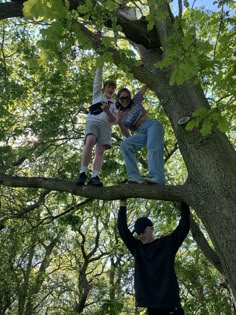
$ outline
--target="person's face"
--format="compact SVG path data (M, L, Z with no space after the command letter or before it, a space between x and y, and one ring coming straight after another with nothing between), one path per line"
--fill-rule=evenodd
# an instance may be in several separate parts
M130 101L131 100L130 95L127 91L123 91L120 95L119 97L119 101L120 103L123 107L127 107L129 105Z
M144 231L144 232L139 234L139 236L141 240L142 241L146 243L148 242L152 242L154 239L154 234L153 236L154 228L153 226L147 226Z
M104 88L104 95L108 98L112 98L113 95L115 91L115 86L113 85L106 85Z

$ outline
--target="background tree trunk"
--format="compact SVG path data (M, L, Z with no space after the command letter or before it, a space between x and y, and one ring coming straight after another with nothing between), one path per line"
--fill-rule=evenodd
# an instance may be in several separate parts
M198 107L208 107L207 101L199 85L189 82L179 87L175 86L171 87L168 84L170 76L163 80L166 74L159 70L155 75L160 79L153 81L152 86L172 124L179 146L181 152L188 170L188 178L185 188L185 201L189 203L195 210L206 227L220 258L226 277L236 297L236 210L235 206L236 196L236 170L235 166L236 154L226 136L217 130L213 130L211 135L204 137L200 134L199 130L186 131L182 125L178 125L178 119L184 116L190 116ZM149 52L149 59L146 54L143 59L144 67L147 62L149 68L153 69L150 76L155 76L154 70L155 59L150 64L150 50ZM143 82L147 81L145 77L138 77Z

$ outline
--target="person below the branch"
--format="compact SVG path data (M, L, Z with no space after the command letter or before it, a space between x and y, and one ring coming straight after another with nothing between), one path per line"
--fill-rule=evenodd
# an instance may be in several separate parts
M128 183L137 183L139 184L146 183L158 184L165 185L163 150L164 152L164 128L158 120L149 118L145 109L142 104L143 97L147 89L147 85L143 85L140 90L132 99L131 93L127 88L123 88L118 91L116 105L119 110L116 116L116 121L120 128L123 135L127 137L121 144L121 151L125 161L128 178ZM136 150L139 150L146 145L148 156L148 177L143 178L140 173L137 164L135 153ZM129 131L135 132L135 134L131 136Z
M184 311L181 305L179 293L179 287L174 267L175 255L182 244L188 233L190 228L190 215L189 206L183 202L180 203L181 218L177 227L171 234L155 239L153 235L154 230L152 221L146 217L137 218L134 229L139 239L135 238L129 229L127 223L127 204L126 200L121 200L118 218L118 229L121 238L130 252L133 256L135 261L135 293L136 303L138 307L146 307L149 315L184 315Z
M86 185L100 186L104 186L99 177L99 173L101 169L103 160L104 150L111 148L111 128L116 120L115 115L117 111L115 101L112 97L115 91L116 85L115 81L111 80L107 80L102 89L102 68L97 68L93 86L93 103L90 107L86 122L85 139L85 144L84 146L81 164L80 174L76 184L80 186L85 185L87 177L88 166L91 160L93 148L96 143L95 156L93 162L93 171L92 176Z

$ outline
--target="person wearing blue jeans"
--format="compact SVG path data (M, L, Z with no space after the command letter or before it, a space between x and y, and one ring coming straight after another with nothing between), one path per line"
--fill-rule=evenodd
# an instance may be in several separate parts
M122 133L127 137L121 144L121 151L125 161L128 178L128 182L141 184L145 182L150 183L163 185L165 183L164 168L164 160L163 156L164 146L164 128L158 120L149 118L145 109L142 104L143 96L147 90L147 86L143 85L139 92L135 94L132 100L130 91L126 88L120 89L117 95L117 106L119 110L116 117L117 121ZM137 150L139 150L145 146L147 148L148 156L148 177L144 178L141 175L138 168L135 154ZM130 136L129 130L134 131L134 135Z

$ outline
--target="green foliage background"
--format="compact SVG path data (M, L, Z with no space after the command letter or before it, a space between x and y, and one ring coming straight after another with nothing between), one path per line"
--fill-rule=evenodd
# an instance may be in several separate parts
M79 172L86 115L92 96L92 85L96 66L104 63L104 79L112 78L117 80L118 87L127 86L134 92L141 86L127 71L127 64L140 61L126 40L122 39L112 11L118 6L110 0L102 3L106 11L86 0L77 12L71 12L59 1L50 2L50 8L40 1L30 0L25 5L25 15L31 18L34 14L35 20L16 19L1 21L0 56L0 159L1 173L11 175L37 176L63 178L74 181ZM49 192L27 189L1 187L0 231L1 235L0 242L1 251L0 260L0 314L79 314L78 306L87 291L86 302L80 314L115 315L135 314L133 283L133 262L120 240L117 232L116 221L119 204L115 202L94 201L61 193ZM181 20L177 20L185 30L183 40L179 41L174 37L169 39L169 49L164 60L158 67L173 65L173 75L169 84L179 84L196 76L200 80L211 105L210 110L197 110L186 129L199 128L203 135L207 136L215 126L227 133L233 144L235 133L235 21L230 12L235 8L233 2L228 1L231 8L222 21L222 13L186 9ZM177 256L176 269L181 287L181 295L186 314L206 315L231 314L232 305L229 293L221 284L223 279L202 254L190 234ZM165 128L166 183L174 185L184 183L187 176L186 168L178 149L172 128L157 99L152 93L148 92L144 103L151 117L159 118ZM141 200L129 200L129 221L131 229L135 218L142 214L151 216L155 223L157 236L171 232L176 227L177 213L172 204L166 202ZM127 178L119 147L121 136L116 126L113 135L113 147L106 152L102 172L102 177L106 185L118 184ZM101 53L96 55L78 23L78 14L84 14L84 21L91 19L97 23L89 28L104 31L103 23L107 17L112 18L113 32L106 29ZM108 48L116 46L123 57L118 69L112 63ZM139 165L144 175L146 170L144 150L139 156ZM152 16L148 11L149 27L152 28Z

